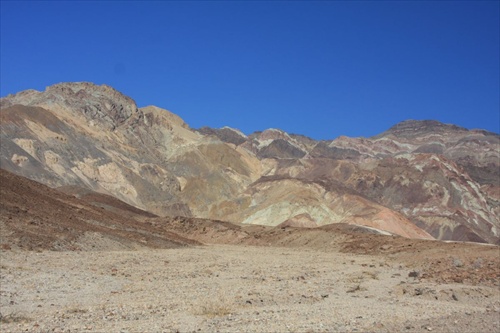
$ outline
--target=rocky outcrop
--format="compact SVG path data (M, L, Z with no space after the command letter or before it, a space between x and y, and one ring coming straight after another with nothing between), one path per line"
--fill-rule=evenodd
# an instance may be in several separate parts
M249 136L247 141L242 144L242 147L253 152L258 158L275 158L279 159L302 158L307 154L307 150L306 146L293 138L289 134L277 129L269 129L262 132L256 132Z
M112 130L121 125L134 114L138 112L136 104L131 98L124 95L107 85L97 86L91 83L80 82L78 83L64 83L58 84L48 87L44 92L40 92L32 90L9 96L2 100L1 106L4 108L17 104L28 106L37 106L49 109L63 109L66 111L72 111L72 115L79 117L83 116L91 125L98 125L108 130Z
M227 143L231 143L235 145L239 145L243 143L247 140L247 136L240 131L229 127L225 127L218 129L214 129L207 127L202 127L197 131L204 135L210 135L214 136L218 138L222 141Z
M310 138L273 129L246 135L231 127L191 129L178 115L154 106L139 108L132 99L105 85L98 86L90 83L63 83L49 87L43 92L30 90L0 99L1 141L0 167L54 187L73 185L112 196L134 206L158 215L194 216L250 224L312 227L338 223L355 224L407 237L498 243L500 238L500 135L485 131L467 129L434 121L405 121L374 137L368 138L339 137L333 140L317 141Z

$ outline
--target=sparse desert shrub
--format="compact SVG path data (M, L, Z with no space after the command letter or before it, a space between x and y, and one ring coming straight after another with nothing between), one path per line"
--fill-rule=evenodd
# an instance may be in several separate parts
M233 308L233 304L229 301L225 295L220 295L219 297L211 299L206 299L200 304L196 307L195 312L196 315L202 315L210 317L218 317L227 315L232 313Z
M354 293L358 291L366 291L366 288L361 286L360 284L357 284L353 286L346 291L346 293Z
M366 276L372 279L378 280L379 279L378 274L379 276L379 272L365 271L361 272Z
M30 322L32 319L21 314L15 313L13 313L6 315L5 316L0 313L0 323L5 324L11 323L15 323Z
M453 266L459 268L464 266L464 263L458 258L454 258L453 261Z
M89 311L86 309L82 309L81 307L77 306L72 306L68 308L66 312L72 314L79 314L86 313Z
M379 279L378 274L379 276L380 272L367 271L363 271L360 273L355 273L347 277L347 281L351 283L360 283L368 279L380 280Z

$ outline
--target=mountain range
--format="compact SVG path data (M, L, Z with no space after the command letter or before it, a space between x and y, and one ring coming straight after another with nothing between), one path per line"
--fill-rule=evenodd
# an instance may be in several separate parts
M0 99L0 168L74 195L83 191L111 196L150 214L162 216L180 216L268 226L313 228L338 223L364 226L385 233L411 238L480 242L500 244L500 135L482 130L472 130L431 120L409 120L397 124L377 136L366 138L339 137L333 140L317 140L273 128L248 135L230 127L192 129L177 115L155 106L138 107L133 99L108 86L81 82L56 84L43 91L27 90Z

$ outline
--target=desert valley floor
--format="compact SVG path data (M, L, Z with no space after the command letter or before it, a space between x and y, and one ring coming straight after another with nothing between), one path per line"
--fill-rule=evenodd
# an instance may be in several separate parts
M463 246L453 255L448 251L458 249L451 244L429 242L429 249L416 254L369 255L328 249L233 245L213 245L157 250L145 249L122 251L2 251L0 287L2 321L1 332L238 332L342 332L346 331L401 332L498 332L500 316L500 298L498 282L498 263L493 246Z

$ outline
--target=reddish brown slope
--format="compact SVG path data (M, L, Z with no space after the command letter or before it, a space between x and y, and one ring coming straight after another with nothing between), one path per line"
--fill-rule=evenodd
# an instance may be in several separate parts
M113 198L96 194L90 196L91 200L99 205L93 205L85 201L35 182L0 169L0 243L3 248L17 248L33 250L49 249L54 250L130 249L142 247L168 248L198 244L197 242L140 222L134 218L141 214L139 210L125 204L117 204ZM101 205L106 201L102 199L107 197L107 206ZM144 218L152 214L143 212Z

